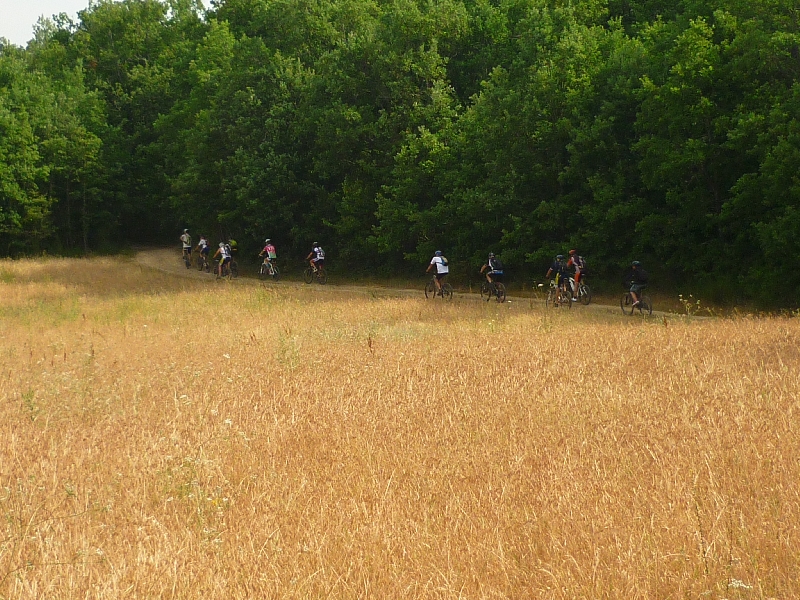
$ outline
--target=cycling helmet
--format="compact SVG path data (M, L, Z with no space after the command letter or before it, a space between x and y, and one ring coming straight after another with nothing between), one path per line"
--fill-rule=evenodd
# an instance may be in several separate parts
M220 242L219 244L219 248L224 248L225 244L224 242Z
M576 250L575 249L571 249L569 252L570 257L571 256L576 254Z
M184 233L188 233L188 229L184 229L183 232Z
M272 239L268 238L265 240L265 244L270 242L271 240Z
M494 258L495 256L495 254L491 252L488 254L488 258Z
M634 261L630 264L635 267L641 266L641 263L638 261Z
M319 246L319 242L315 241L314 243L313 241L313 246Z
M560 254L556 256L556 259L559 260L563 260L564 256L561 254Z
M435 256L442 256L442 251L438 250L434 252Z

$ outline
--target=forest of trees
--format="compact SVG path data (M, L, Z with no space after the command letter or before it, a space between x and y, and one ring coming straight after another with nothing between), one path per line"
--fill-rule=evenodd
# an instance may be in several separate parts
M800 208L800 7L795 0L236 0L215 0L207 12L197 0L98 0L72 21L64 16L42 21L25 49L0 41L0 255L108 251L134 243L175 242L183 227L217 236L235 235L243 249L273 237L283 256L305 255L311 242L319 239L334 264L383 273L419 271L435 249L442 249L456 267L475 270L491 249L520 280L542 275L555 253L577 247L598 279L614 280L632 258L640 259L666 289L689 289L716 300L794 306L800 291Z

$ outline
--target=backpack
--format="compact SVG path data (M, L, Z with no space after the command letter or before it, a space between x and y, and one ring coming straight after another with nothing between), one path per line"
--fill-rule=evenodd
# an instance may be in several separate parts
M586 268L586 263L585 259L581 256L578 255L574 261L577 267L581 269L583 272Z
M446 267L448 266L448 260L443 256L441 256L441 264Z
M504 270L504 266L502 262L499 258L495 257L494 258L490 260L490 268L493 270L499 271L503 271Z

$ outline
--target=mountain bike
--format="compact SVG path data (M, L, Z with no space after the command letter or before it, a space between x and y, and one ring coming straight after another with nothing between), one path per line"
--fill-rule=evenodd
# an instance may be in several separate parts
M592 294L589 286L585 282L583 276L579 282L577 298L579 302L584 305L588 305L591 301ZM568 281L569 281L570 290L574 295L575 288L575 284L574 277L570 277Z
M187 269L191 268L192 264L191 259L192 261L192 254L191 249L185 248L183 250L183 255L182 257L185 265Z
M634 301L630 291L626 291L622 296L620 300L620 307L623 313L627 315L633 315L638 310L640 315L652 315L652 303L650 297L644 294L640 291L638 295L639 296L639 300L638 304L634 305Z
M481 299L488 302L491 298L495 298L497 302L501 303L506 300L506 291L503 283L499 282L494 282L490 283L487 281L483 281L480 290Z
M315 281L321 285L325 285L328 279L326 271L324 266L320 265L315 270L308 266L305 270L303 276L306 284L310 284Z
M436 285L436 279L435 274L426 284L424 291L426 299L432 299L438 296L443 298L445 300L452 300L453 296L453 287L447 282L442 282L441 287L441 293Z
M233 269L233 265L236 263L232 260L220 266L219 264L215 265L216 278L219 279L225 278L230 280L238 275L234 275Z
M572 304L572 298L571 293L560 285L557 285L555 279L550 279L550 288L545 299L546 307L553 307L557 308L561 306L566 305L569 310Z
M198 257L198 271L205 271L206 273L210 272L210 265L207 254L201 252Z
M276 265L271 261L265 258L259 268L258 274L260 279L264 280L270 278L274 281L278 281L280 274L278 269Z

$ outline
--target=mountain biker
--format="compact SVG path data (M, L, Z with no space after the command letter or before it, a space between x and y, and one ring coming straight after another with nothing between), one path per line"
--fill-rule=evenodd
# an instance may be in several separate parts
M201 235L199 241L197 245L197 249L199 250L200 256L201 261L205 260L207 262L210 249L210 245L205 235Z
M564 289L566 278L567 280L567 270L563 255L559 254L555 258L546 274L546 278L550 280L551 275L555 274L555 285L559 288Z
M184 229L182 234L179 239L182 242L183 256L191 255L192 243L191 237L188 232L188 229Z
M305 260L308 261L312 269L315 274L320 269L324 268L325 253L318 242L314 242L311 251L308 255Z
M267 238L265 241L265 245L261 252L259 253L259 257L265 257L265 262L269 267L270 272L274 271L273 270L272 264L276 259L276 251L275 246L271 243L271 239Z
M426 271L426 273L430 272L436 266L435 283L437 290L437 294L442 295L442 285L444 278L448 275L449 271L448 261L443 255L442 251L436 250L434 255Z
M485 273L486 280L491 284L502 281L504 273L504 266L500 260L494 253L490 252L488 255L487 263L481 267L480 273Z
M645 289L647 285L649 277L647 273L641 266L640 261L634 260L631 265L624 278L623 283L626 287L630 286L629 291L634 302L632 306L635 307L639 305L641 291Z
M223 269L224 265L228 264L232 261L230 250L230 246L224 242L220 242L218 248L213 257L215 260L219 255L220 259L217 272L218 277L222 277Z
M578 255L576 250L573 249L568 252L570 257L567 263L567 269L573 268L574 272L573 278L574 280L574 288L572 291L572 302L577 301L577 297L579 288L579 284L582 274L585 269L585 261L582 256Z

